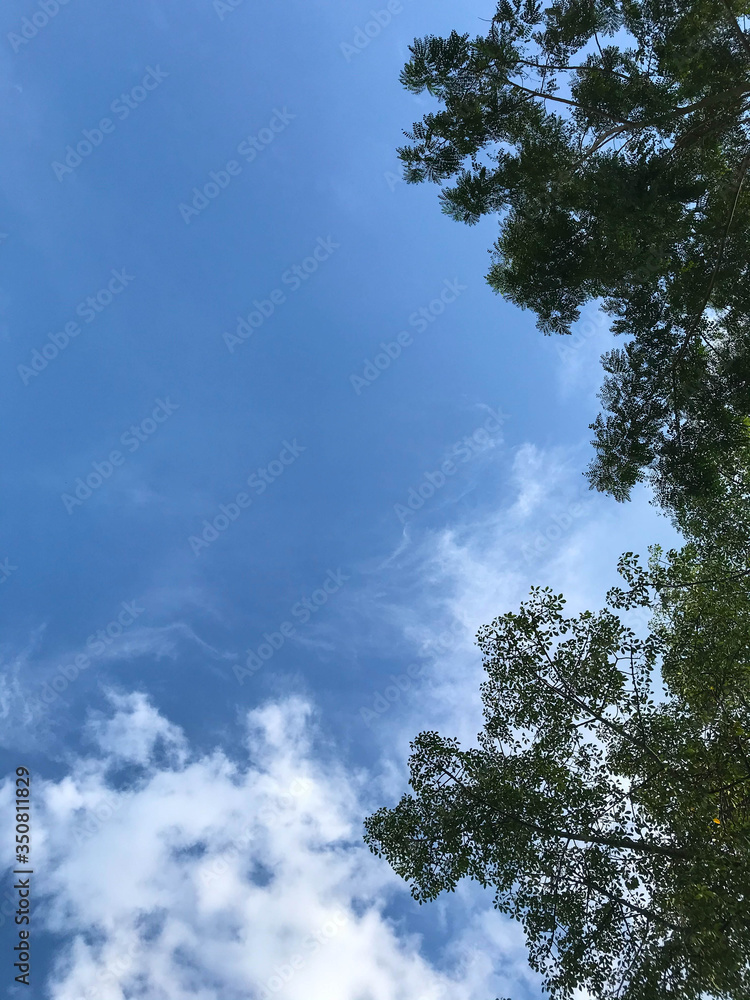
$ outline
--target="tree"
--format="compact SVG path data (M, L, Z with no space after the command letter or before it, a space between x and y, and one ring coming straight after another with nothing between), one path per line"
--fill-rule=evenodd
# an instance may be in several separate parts
M750 325L745 320L732 328L713 322L715 334L707 343L698 342L678 366L674 365L679 342L678 328L660 321L656 304L649 317L646 313L637 328L631 323L628 331L636 334L625 346L602 355L605 377L600 396L607 412L592 423L596 456L586 472L591 486L627 501L636 482L649 480L657 501L688 537L724 534L750 539ZM628 322L616 319L614 329L626 328ZM627 306L628 320L632 320L636 307Z
M506 614L480 630L478 638L487 675L482 687L485 722L476 748L462 749L456 741L425 731L412 744L410 794L366 819L366 843L410 883L412 894L420 903L453 889L466 876L495 891L495 907L523 922L532 964L555 999L571 998L578 987L606 1000L696 1000L707 997L739 999L750 995L750 574L724 554L690 546L681 552L654 551L647 569L628 553L620 563L627 586L611 590L604 611L564 618L562 597L536 587L519 612ZM654 617L646 638L639 638L621 619L633 606L649 610Z
M649 475L683 528L695 503L748 497L747 483L736 487L736 464L745 465L750 407L749 317L750 199L746 177L750 163L750 41L742 25L748 0L555 0L544 12L535 0L502 0L484 38L458 34L416 40L400 79L411 92L433 94L443 109L426 114L407 135L413 142L399 150L408 182L439 182L443 212L471 225L488 213L501 216L487 281L516 305L533 310L544 333L569 333L585 302L600 301L628 343L604 359L608 374L602 397L609 414L595 423L597 456L589 474L592 485L626 500L635 483Z

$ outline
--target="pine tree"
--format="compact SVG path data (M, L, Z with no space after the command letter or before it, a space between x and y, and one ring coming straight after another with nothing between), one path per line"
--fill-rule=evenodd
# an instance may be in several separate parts
M750 505L745 469L750 408L749 315L750 263L750 43L743 24L748 0L559 0L544 10L532 0L501 0L486 37L457 34L416 40L400 79L411 92L432 94L441 107L413 126L408 145L399 150L407 181L440 183L443 212L471 225L487 214L499 215L500 229L487 278L492 288L521 307L533 310L544 333L569 333L585 302L600 301L627 343L604 358L607 377L602 395L606 413L593 425L597 455L589 474L592 485L625 500L638 480L651 478L662 501L685 531L721 502L726 516L732 505Z

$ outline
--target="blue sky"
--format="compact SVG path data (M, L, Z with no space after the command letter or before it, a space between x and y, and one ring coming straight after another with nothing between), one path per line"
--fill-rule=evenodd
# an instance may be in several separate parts
M429 105L400 89L398 74L416 34L483 30L487 4L354 3L152 2L117 9L83 1L6 4L0 27L3 124L0 305L3 519L1 561L3 759L7 773L22 763L31 769L38 794L34 996L65 1000L99 989L118 999L145 982L150 997L477 997L538 997L518 931L493 914L490 897L468 887L449 900L418 909L395 878L360 846L362 815L401 794L409 738L430 727L471 740L482 724L477 690L482 671L470 638L480 623L514 606L535 582L561 587L576 607L600 603L620 552L673 538L642 492L626 508L588 492L583 479L607 325L590 310L565 354L525 314L496 297L483 282L496 223L462 228L439 213L436 190L400 182L395 147ZM208 961L204 944L228 938L243 946ZM0 931L10 950L10 921Z

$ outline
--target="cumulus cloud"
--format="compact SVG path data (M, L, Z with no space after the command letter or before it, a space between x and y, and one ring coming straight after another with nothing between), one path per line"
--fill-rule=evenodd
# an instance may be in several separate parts
M186 754L186 741L181 730L162 717L141 691L126 695L111 693L108 698L116 710L114 715L108 716L100 712L90 718L87 727L89 736L105 755L123 762L146 766L154 755L156 746L160 743L178 763L184 762Z
M92 717L87 730L95 748L58 781L35 780L35 868L45 872L45 899L38 899L37 918L62 942L46 992L54 1000L122 1000L139 996L154 1000L241 1000L279 996L291 1000L465 1000L498 995L497 974L525 983L523 953L516 936L504 936L505 922L484 905L467 921L466 930L439 961L426 956L418 936L386 916L387 905L405 894L402 884L361 842L361 822L369 807L366 774L347 771L332 747L322 744L309 702L295 697L248 712L242 752L231 756L221 749L205 754L192 753L182 732L163 717L142 693L112 694L110 714ZM12 788L7 781L0 790L0 801L10 808Z
M408 544L358 586L348 587L340 609L361 644L365 635L422 668L400 693L389 679L373 690L387 710L375 712L383 760L369 772L349 770L337 750L321 738L310 703L296 696L258 707L244 717L242 751L195 752L182 733L141 692L110 694L108 711L91 714L83 731L93 751L73 763L66 778L35 783L35 860L47 881L36 915L61 942L47 992L52 1000L190 1000L283 999L288 1000L486 1000L497 995L537 996L539 986L529 977L520 930L492 911L488 895L469 885L435 904L421 927L449 942L437 953L433 941L419 938L405 886L361 844L362 817L404 791L405 742L419 730L435 728L471 743L481 724L481 663L472 639L478 625L518 605L532 582L547 583L568 594L571 610L601 603L621 549L640 549L666 532L642 496L627 508L581 491L580 455L526 445L507 456L510 487L499 506L472 509L441 528L412 521ZM10 807L11 787L0 788L0 803ZM339 621L332 621L339 651L344 645Z

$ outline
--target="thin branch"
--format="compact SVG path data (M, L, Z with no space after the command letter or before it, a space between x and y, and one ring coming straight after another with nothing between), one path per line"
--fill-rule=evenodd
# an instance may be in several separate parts
M529 89L511 80L504 76L503 81L507 84L533 97L539 97L568 105L593 114L602 114L597 109L588 107L574 101L542 92ZM608 115L611 120L630 127L643 128L645 123L632 121L621 119Z
M581 878L575 880L582 884L609 899L629 908L643 916L660 923L675 931L681 932L685 929L671 923L654 911L641 907L636 904L630 902L624 898L608 892L597 885L591 885L591 883Z
M706 793L711 795L720 794L729 790L750 780L750 774L744 777L719 788L715 789L709 789Z
M722 93L710 95L692 104L682 108L678 108L668 114L667 117L682 116L700 108L710 106L728 98L738 98L750 92L746 85L740 85Z
M621 726L604 716L582 700L573 691L565 690L543 676L539 669L536 673L537 679L552 691L574 705L585 714L590 715L605 726L616 732L619 736L650 755L662 766L668 767L648 744L632 736ZM534 637L540 646L552 670L557 673L555 666L536 631Z
M580 66L566 65L549 66L543 67L536 61L519 59L515 60L520 64L539 69L548 69L554 71L585 71L592 70L602 73L615 75L629 82L633 82L633 77L615 70L593 65L584 65Z
M651 122L645 121L635 121L617 118L612 115L605 115L612 121L628 126L642 128L650 126L658 126L665 123L671 118L684 116L696 110L714 105L728 99L735 99L750 93L750 89L745 85L738 86L717 94L712 94L694 103L681 108L677 108L665 115L664 119ZM562 103L602 117L602 111L583 105L578 102L548 94L541 91L532 90L514 82L504 75L503 78L504 82L532 96L540 97Z
M750 56L750 43L738 23L731 7L727 0L722 0L723 4L730 16L735 34L740 42L746 53Z
M636 711L640 728L645 738L646 732L645 724L642 717L640 701L641 702L640 690L636 678L635 671L634 656L632 651L629 660L630 671L635 699Z
M750 575L750 569L746 569L729 575L725 577L710 579L701 579L676 583L662 584L659 589L673 589L703 585L709 585L728 582Z
M554 884L553 909L552 914L553 930L546 950L547 954L551 956L554 944L557 927L557 908L559 896L559 887L561 871L563 862L566 857L570 841L567 840L561 852L556 871L553 886Z
M692 852L669 846L642 840L635 840L624 835L598 836L590 832L572 831L541 825L530 820L526 820L516 813L506 814L498 816L500 822L512 821L540 835L552 837L578 843L593 844L624 850L629 850L678 861L690 861L694 856ZM470 796L491 809L496 808L483 795L479 795L474 788L467 787L459 778L436 761L438 769L442 774L450 778Z
M723 259L724 251L735 212L740 196L745 175L750 164L750 149L746 152L742 161L731 210L725 226L719 249L718 259L712 273L710 282L700 310L695 318L694 326L685 339L673 363L673 370L682 359L689 344L697 332L702 317L709 302Z
M598 137L588 149L583 159L585 159L608 141L613 138L632 127L632 125L619 125L614 128L609 130L602 135ZM642 129L637 130L642 132Z
M676 366L672 365L672 389L673 401L674 421L675 433L679 447L682 448L682 441L680 415L677 399Z

